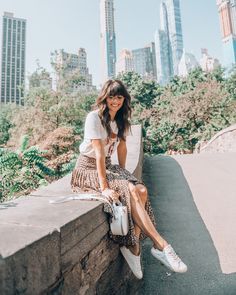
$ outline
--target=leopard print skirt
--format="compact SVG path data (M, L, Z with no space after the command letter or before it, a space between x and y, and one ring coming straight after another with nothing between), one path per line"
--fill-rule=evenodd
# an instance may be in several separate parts
M109 187L110 188L118 192L120 196L120 200L123 205L127 206L128 215L129 229L127 236L113 235L109 229L109 235L112 240L117 243L121 245L129 246L134 245L139 242L139 240L143 240L146 236L142 231L138 239L135 234L134 225L131 214L130 193L128 187L129 182L135 184L144 184L134 176L127 170L122 168L118 165L112 165L110 157L106 157L106 177ZM97 193L101 198L100 190L98 175L96 167L96 159L92 158L82 155L80 155L78 159L75 167L73 171L72 176L71 183L72 191L81 194L86 192ZM153 212L149 199L148 198L145 205L145 209L154 225L156 226L155 218ZM104 212L108 213L109 219L110 221L112 213L109 205L104 202Z

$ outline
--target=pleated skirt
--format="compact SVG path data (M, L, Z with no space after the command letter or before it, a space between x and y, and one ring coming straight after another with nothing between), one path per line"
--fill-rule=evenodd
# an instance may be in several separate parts
M113 235L109 229L109 237L115 242L121 245L129 246L134 245L147 236L142 231L139 238L135 235L134 224L131 213L130 197L130 192L128 186L129 181L135 185L138 184L143 184L143 182L139 180L134 176L127 170L122 168L118 165L111 164L111 158L107 156L106 161L106 179L110 188L116 191L120 195L120 200L124 206L127 206L128 215L129 229L127 236ZM101 196L98 176L96 164L96 159L92 158L82 155L80 155L76 163L76 165L72 173L71 184L72 191L80 194L85 193L97 193L101 197L106 197ZM153 212L149 199L147 198L145 209L154 225L156 226L155 218ZM112 213L109 205L104 202L104 212L108 213L110 222Z

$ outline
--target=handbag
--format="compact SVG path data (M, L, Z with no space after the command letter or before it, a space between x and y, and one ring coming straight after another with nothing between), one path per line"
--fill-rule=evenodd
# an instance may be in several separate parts
M96 200L104 202L102 203L107 203L110 207L112 211L112 217L110 223L110 229L113 235L120 235L124 236L127 235L129 228L128 219L128 215L127 206L124 206L120 201L118 202L110 202L105 198L99 197L98 195L92 194L83 194L79 195L71 195L56 201L52 200L49 201L50 203L55 204L66 202L72 200Z

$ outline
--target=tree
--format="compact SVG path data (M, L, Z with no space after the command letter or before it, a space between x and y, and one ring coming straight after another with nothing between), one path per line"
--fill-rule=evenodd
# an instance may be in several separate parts
M3 145L5 145L8 141L10 137L10 128L13 127L12 121L13 109L16 109L15 105L11 105L9 104L7 105L1 105L0 112L0 146Z
M157 100L152 111L152 115L150 121L150 125L148 128L146 142L147 146L146 150L151 153L162 152L166 152L169 150L192 152L196 144L200 140L208 140L218 131L236 122L236 115L234 111L236 107L236 102L233 101L220 83L214 80L209 80L206 82L199 82L194 89L178 96L173 95L171 90L165 91L160 100Z
M14 151L4 148L0 148L0 200L5 201L10 198L24 194L28 194L31 190L35 189L41 185L47 184L46 178L51 179L49 178L54 176L54 171L45 165L46 160L43 156L43 151L40 151L37 147L33 146L29 147L29 139L27 136L23 136L19 150Z
M52 78L50 77L50 73L44 68L40 66L39 61L37 64L37 69L28 77L29 79L29 88L44 88L51 89L52 87Z
M132 72L122 74L117 77L127 86L128 90L132 97L132 105L134 108L136 104L140 104L142 107L147 108L151 108L155 98L161 95L163 88L158 84L154 81L146 81L141 78L141 76L136 73Z
M232 99L236 100L236 64L232 69L229 77L228 78L227 80L226 78L225 84L226 90L230 95Z
M47 136L43 142L39 143L40 149L45 150L44 156L48 161L47 166L54 170L56 178L60 178L70 172L74 168L75 162L77 158L79 153L79 149L78 149L80 142L81 136L76 135L72 127L60 127L47 134Z

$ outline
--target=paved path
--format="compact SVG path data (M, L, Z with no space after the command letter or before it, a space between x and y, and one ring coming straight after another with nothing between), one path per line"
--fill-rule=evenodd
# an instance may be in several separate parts
M148 188L155 215L157 216L158 230L172 245L178 254L188 265L188 272L184 274L171 273L150 255L151 243L149 239L145 240L143 247L144 280L140 294L147 295L236 295L236 232L235 228L236 220L236 154L201 154L195 155L177 156L173 157L165 156L159 156L146 158L144 166L144 180Z

